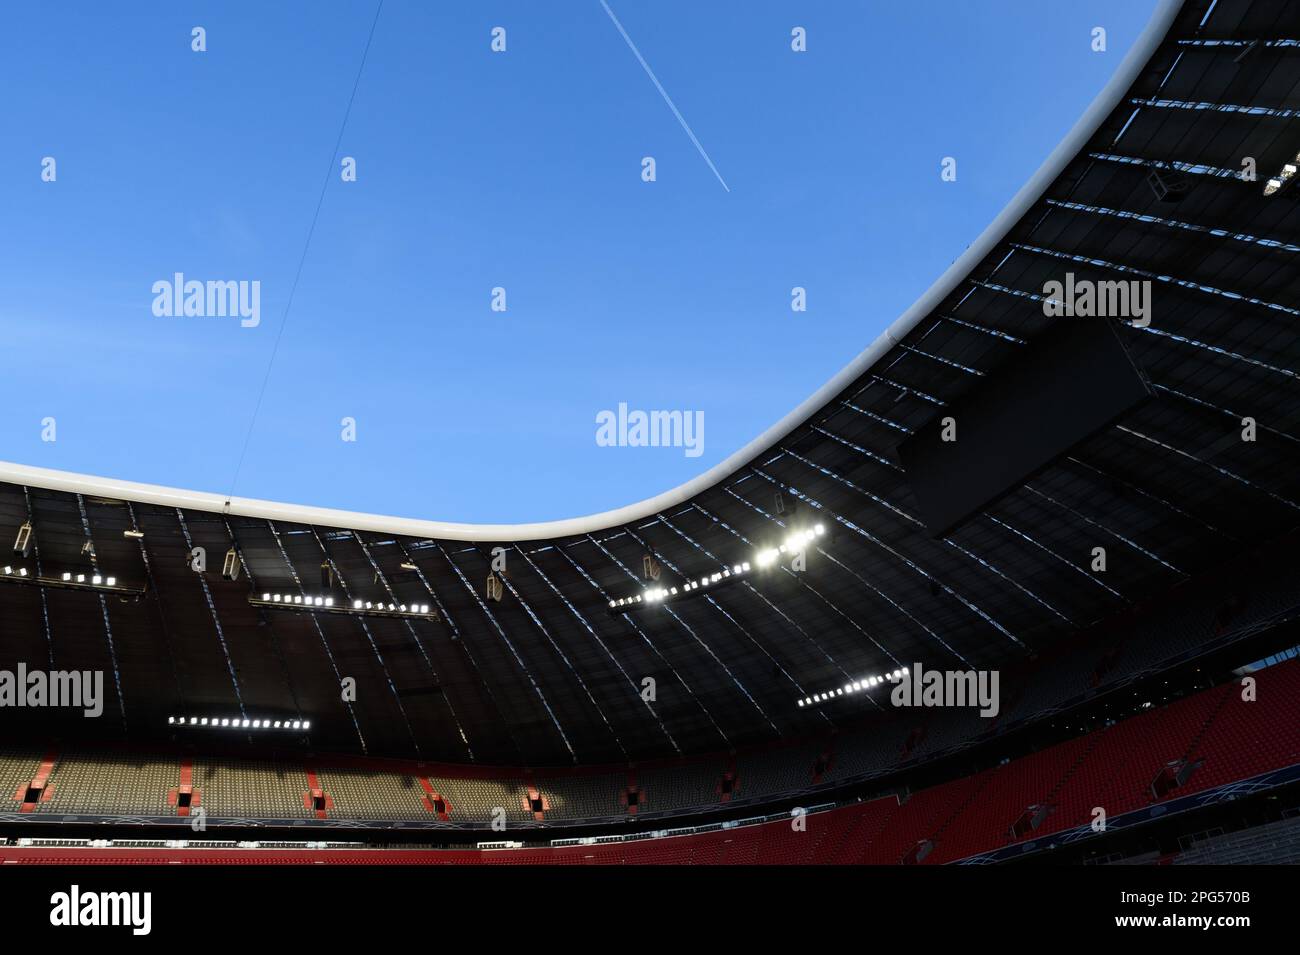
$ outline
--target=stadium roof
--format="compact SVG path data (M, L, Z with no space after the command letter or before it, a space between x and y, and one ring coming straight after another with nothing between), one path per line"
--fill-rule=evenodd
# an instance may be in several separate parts
M868 692L800 706L817 695L921 660L928 667L999 667L1160 593L1300 524L1300 285L1295 182L1264 192L1300 151L1300 8L1283 3L1163 2L1107 88L1010 206L910 310L824 388L750 445L696 480L648 501L587 518L519 526L441 524L237 499L10 465L0 467L0 527L13 534L30 521L34 545L0 584L3 667L104 669L110 698L99 720L6 713L8 728L73 737L160 739L177 732L168 716L309 719L315 749L521 765L612 762L723 748L825 730L878 704ZM1150 282L1150 323L1047 317L1044 287L1070 273L1072 282ZM988 437L948 458L909 455L950 418ZM1107 348L1115 340L1146 400L1123 400L1124 367L1075 367L1072 348ZM801 572L781 558L760 569L758 554L820 524ZM261 595L331 596L336 606L311 612L286 609ZM486 596L495 546L506 549L500 601ZM351 613L356 601L431 608L428 613ZM661 605L610 608L611 602L677 587ZM1082 345L1053 331L1069 324L1103 331ZM233 546L243 563L237 580L222 579L221 559ZM190 569L192 547L206 548L208 573ZM1054 432L1081 437L1048 455ZM663 569L657 582L643 578L646 555ZM344 679L356 680L356 699L341 699ZM935 505L958 516L937 528ZM1249 156L1259 177L1240 176Z

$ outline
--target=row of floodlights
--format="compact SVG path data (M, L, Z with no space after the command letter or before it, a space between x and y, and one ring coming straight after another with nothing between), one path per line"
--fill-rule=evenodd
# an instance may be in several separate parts
M322 607L334 607L334 601L332 597L315 597L264 592L261 599L265 602L282 603L288 605L293 605L307 607L315 606Z
M116 578L112 576L104 577L99 574L92 574L87 580L87 575L83 574L73 574L69 572L63 572L61 579L65 582L73 582L81 584L89 583L96 586L105 586L112 587L116 585Z
M681 589L685 592L690 592L697 589L704 588L733 576L739 576L750 571L751 566L747 561L731 568L724 567L722 571L695 580L687 581ZM658 599L664 599L665 593L660 588ZM671 591L675 592L675 588L670 588Z
M371 610L406 613L428 614L431 610L428 604L414 604L410 605L378 602L374 603L369 601L353 600L353 610Z
M182 717L168 716L168 723L172 725L185 725L231 728L309 730L311 723L307 720L281 720L236 718Z
M1264 196L1270 196L1277 192L1292 178L1296 175L1298 169L1297 165L1300 161L1300 154L1297 154L1295 160L1284 164L1278 176L1268 179L1264 191Z
M759 552L755 559L760 567L766 567L776 562L781 555L791 553L796 553L804 549L805 545L825 533L824 525L818 524L809 530L796 531L787 538L785 542L775 548L770 548Z
M750 571L751 565L747 562L730 567L724 567L721 571L693 580L688 581L679 587L655 588L645 591L643 594L609 601L610 608L615 608L639 604L650 604L660 602L681 593L691 592L698 589L705 588L729 578L742 575Z
M724 567L721 571L687 581L680 587L652 588L639 595L609 600L610 609L661 602L680 593L689 593L750 572L752 566L748 561L729 567ZM759 567L769 566L782 554L799 552L805 544L824 534L824 525L819 524L810 530L795 532L779 547L760 551L755 559Z
M332 597L294 595L265 592L262 595L262 602L275 603L304 608L313 607L333 608L336 604ZM402 604L352 600L352 609L383 612L429 614L430 606L426 604Z
M885 682L896 682L904 676L909 675L909 670L906 666L881 676L873 676L848 683L841 687L831 691L822 692L796 701L799 707L810 706L836 698L851 695L871 689Z
M3 569L6 576L28 577L28 572L27 568L15 568L7 565Z

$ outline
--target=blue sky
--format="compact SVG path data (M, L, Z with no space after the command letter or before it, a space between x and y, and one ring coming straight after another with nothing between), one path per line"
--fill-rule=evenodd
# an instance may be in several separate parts
M760 434L861 351L962 252L1043 160L1106 82L1147 20L1153 0L828 2L608 2L730 187L723 190L597 1L424 3L386 0L338 154L357 158L358 181L342 183L335 157L297 290L269 376L267 370L375 9L368 3L74 3L5 9L0 37L0 77L7 92L0 164L0 334L6 358L0 382L0 459L152 483L341 508L456 521L509 522L572 517L630 503L687 481ZM179 271L189 279L260 281L261 325L249 329L230 317L155 317L152 286ZM704 412L704 451L596 446L596 414L619 406ZM807 288L807 312L790 311L791 287ZM957 157L958 181L940 181L942 157ZM790 51L792 27L807 28L807 53ZM1108 52L1090 50L1092 27L1107 28ZM641 157L656 158L657 182L641 181ZM191 51L192 27L207 29L207 52ZM507 312L491 311L491 289L506 288ZM489 49L494 26L506 28L506 52ZM342 418L356 419L356 442L340 440ZM56 159L57 181L40 178L45 156ZM57 441L41 440L44 418L55 418Z

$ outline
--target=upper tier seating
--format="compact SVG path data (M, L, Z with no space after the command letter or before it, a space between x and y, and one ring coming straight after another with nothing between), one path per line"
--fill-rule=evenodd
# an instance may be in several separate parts
M619 813L625 804L625 794L628 788L628 773L602 773L536 778L533 783L547 804L546 817L565 819L600 818ZM651 807L647 797L638 800L638 811L649 811Z
M318 781L321 789L332 798L333 806L329 811L330 816L344 818L395 820L432 817L421 801L426 793L413 776L347 767L320 766L318 770Z
M105 758L89 752L67 752L59 755L50 778L51 797L33 807L35 812L100 814L165 815L176 811L168 803L167 794L178 785L179 770L177 761L153 757L131 757Z
M201 805L211 817L230 817L309 818L314 815L305 798L310 789L303 765L259 761L211 760L196 759L194 765L194 784L202 793Z
M452 808L451 820L490 826L496 818L503 818L507 823L532 821L533 815L525 809L527 790L520 779L458 778L444 774L428 777L433 788L448 799Z
M646 794L646 812L657 812L687 805L701 807L722 805L722 799L718 790L727 767L727 759L720 757L698 760L676 766L659 766L637 770L638 782Z
M15 808L20 800L14 799L15 793L32 781L39 769L41 761L41 754L32 750L23 751L9 748L0 750L0 799L6 800L10 807Z

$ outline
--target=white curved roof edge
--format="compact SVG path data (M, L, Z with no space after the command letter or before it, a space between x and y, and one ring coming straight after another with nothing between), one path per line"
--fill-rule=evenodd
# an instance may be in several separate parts
M1062 141L987 228L908 310L835 376L772 427L708 471L675 488L637 503L585 517L515 525L453 523L378 515L197 492L0 462L0 481L89 495L258 518L424 538L487 542L542 540L586 534L642 519L681 503L723 480L791 433L871 366L936 307L1003 238L1080 151L1120 101L1158 47L1183 4L1183 0L1160 0L1148 23L1113 76Z

